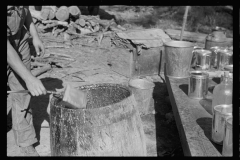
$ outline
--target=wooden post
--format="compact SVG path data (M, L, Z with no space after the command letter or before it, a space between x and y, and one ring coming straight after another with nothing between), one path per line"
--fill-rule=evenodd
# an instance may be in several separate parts
M182 37L184 30L187 19L187 17L189 6L186 6L185 13L184 15L182 28L181 32L180 41L182 41Z

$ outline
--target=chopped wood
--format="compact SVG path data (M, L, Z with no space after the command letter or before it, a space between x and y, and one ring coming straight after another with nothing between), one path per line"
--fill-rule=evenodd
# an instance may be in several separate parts
M49 16L50 10L49 8L43 7L41 11L41 15L43 19L43 20L47 20Z
M67 9L69 9L69 12L73 17L78 18L81 14L80 9L76 6L71 6Z
M77 23L82 27L84 27L86 24L84 19L78 19Z
M73 58L72 56L65 54L53 52L50 52L47 54L52 55L58 56L62 57Z
M51 65L47 64L48 65L45 65L39 69L36 69L31 71L34 76L38 76L43 73L51 69Z
M42 12L31 9L29 9L30 12L32 17L33 17L39 20L43 20L42 15L41 17L41 13Z
M61 6L57 11L55 15L56 15L56 18L60 21L64 21L68 20L69 16L69 14L68 7L64 6Z

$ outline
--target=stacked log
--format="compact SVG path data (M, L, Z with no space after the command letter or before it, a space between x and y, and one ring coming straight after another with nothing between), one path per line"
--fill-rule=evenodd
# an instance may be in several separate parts
M69 18L69 12L68 7L64 6L61 6L57 11L55 15L58 20L61 21L67 21Z
M79 18L79 17L81 14L80 9L76 6L70 6L69 8L69 12L73 17L78 18Z

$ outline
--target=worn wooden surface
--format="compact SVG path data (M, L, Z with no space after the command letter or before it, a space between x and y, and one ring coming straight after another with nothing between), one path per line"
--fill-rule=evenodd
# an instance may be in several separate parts
M130 96L117 103L112 104L104 107L77 110L69 110L65 108L56 106L52 104L50 115L51 123L50 132L52 156L147 156L146 142L141 119L136 105L136 102L132 94ZM97 101L94 105L99 105L101 101ZM91 105L93 101L89 101L89 105ZM107 94L107 90L103 95ZM99 98L95 96L95 100ZM53 104L56 101L52 100Z
M166 77L166 80L172 106L175 119L177 124L184 153L185 156L221 156L222 146L216 145L210 140L211 138L212 114L211 109L211 92L208 92L207 99L203 100L198 100L190 99L187 94L188 92L188 79L171 79ZM213 81L209 79L209 89L213 88L213 86L217 84Z

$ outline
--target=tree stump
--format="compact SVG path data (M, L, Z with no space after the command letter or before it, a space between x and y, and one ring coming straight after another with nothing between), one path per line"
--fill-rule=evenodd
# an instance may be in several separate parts
M68 20L69 16L69 14L68 7L64 6L61 6L57 11L55 15L58 20L60 21L64 21Z
M134 97L129 88L118 84L96 84L92 85L79 86L79 89L87 91L87 98L88 100L86 109L68 109L64 107L64 103L61 99L61 95L55 95L50 101L50 132L51 150L52 156L146 156L146 142L142 124Z

